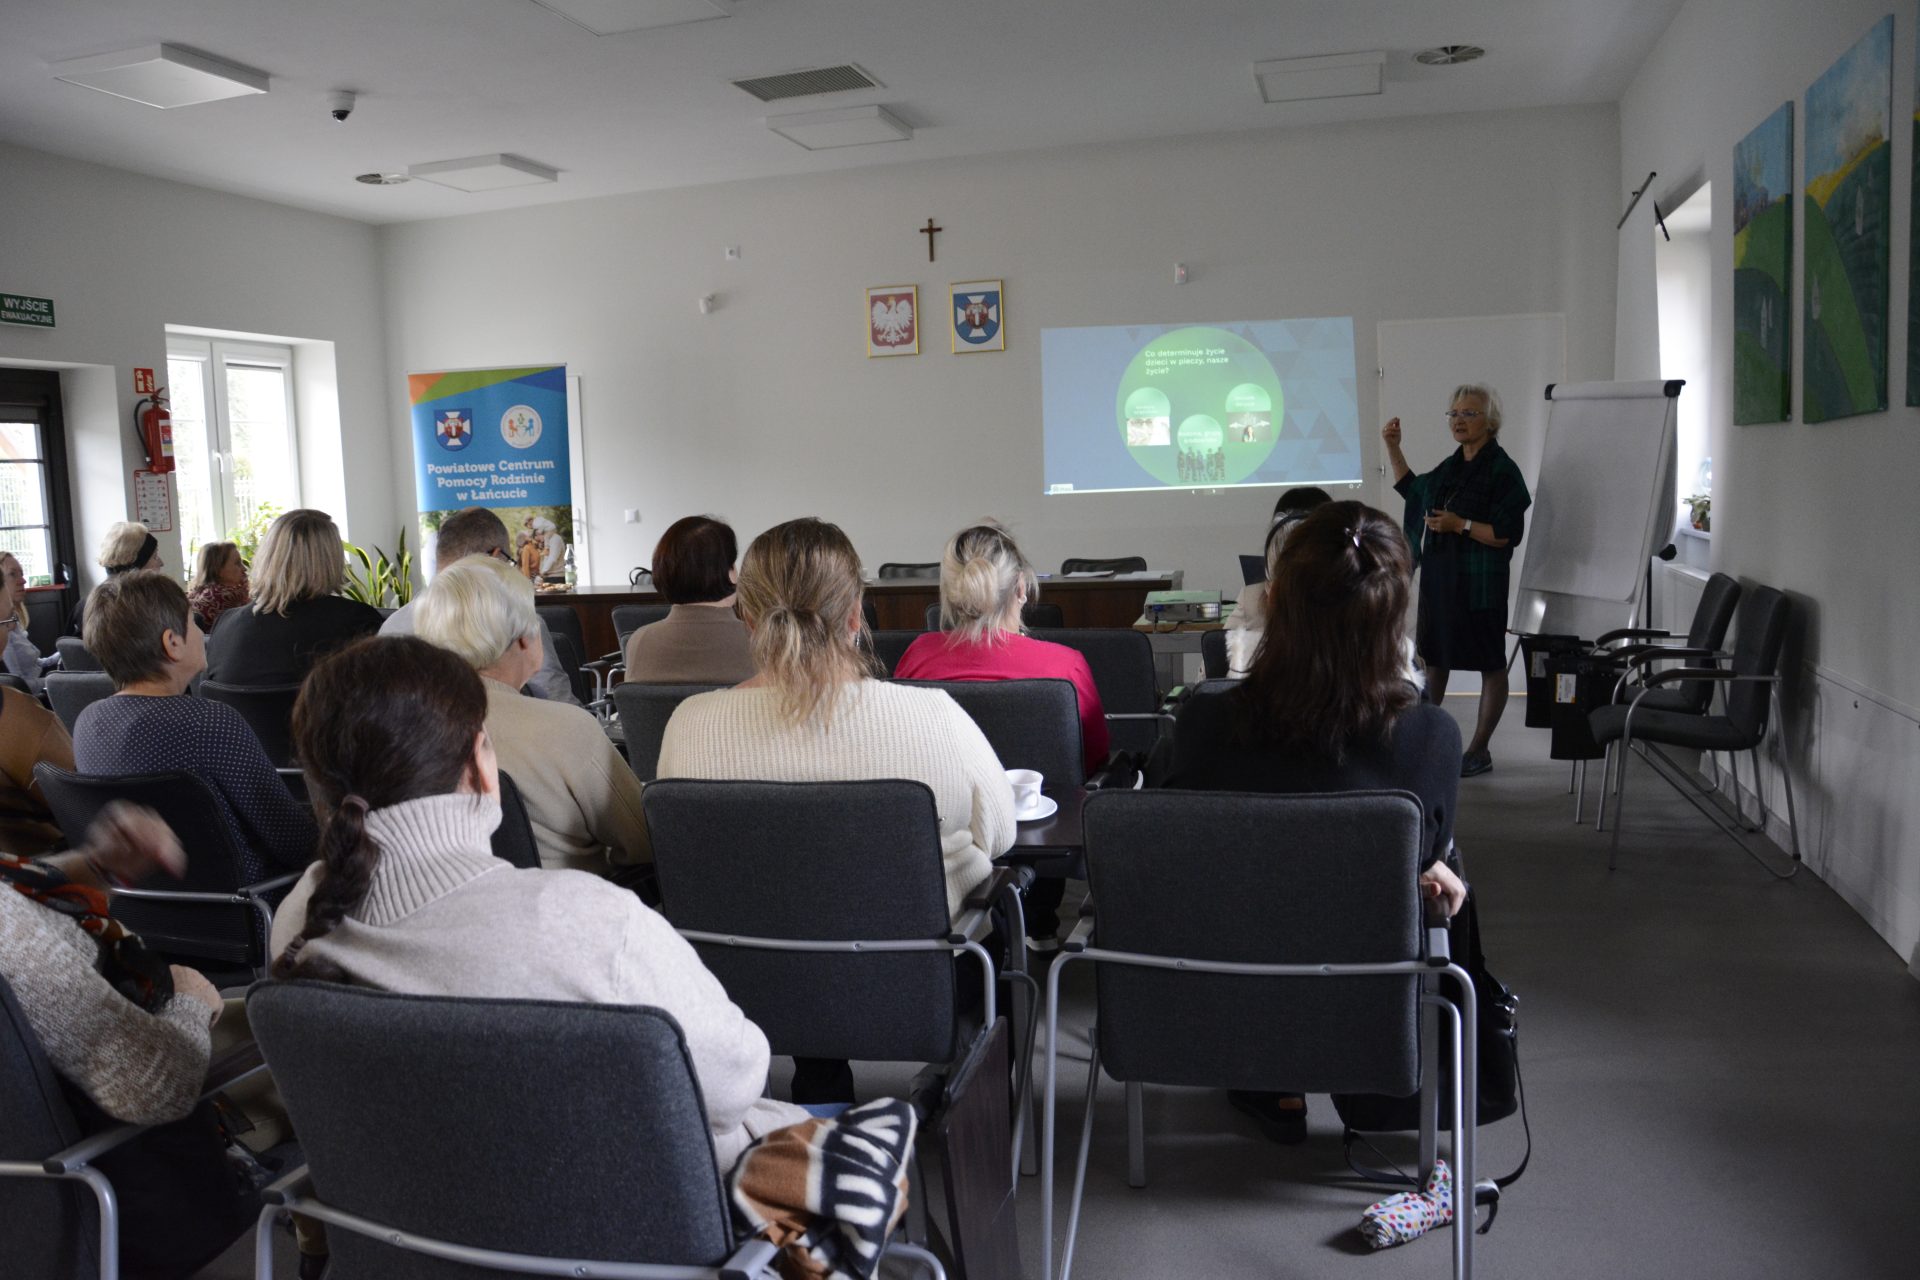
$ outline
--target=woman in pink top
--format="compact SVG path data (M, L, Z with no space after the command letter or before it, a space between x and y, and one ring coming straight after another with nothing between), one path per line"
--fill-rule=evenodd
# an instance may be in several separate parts
M1054 678L1071 681L1076 691L1087 774L1091 775L1108 759L1109 737L1103 708L1086 659L1075 649L1026 636L1021 618L1024 605L1037 591L1037 575L1006 529L991 521L956 533L944 551L941 574L941 632L922 635L906 651L893 673L898 679L967 681Z

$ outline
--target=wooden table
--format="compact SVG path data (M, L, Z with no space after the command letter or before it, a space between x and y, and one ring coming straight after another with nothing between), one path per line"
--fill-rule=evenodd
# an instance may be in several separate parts
M1165 574L1148 575L1121 575L1103 578L1043 579L1039 599L1060 605L1065 628L1120 628L1130 626L1142 613L1147 592L1173 589L1173 577ZM536 604L568 606L580 617L588 659L614 652L619 644L610 613L619 605L663 603L657 591L629 586L582 586L570 591L541 591ZM891 579L866 583L866 597L874 606L878 629L924 631L926 606L938 603L938 581L931 579Z
M1082 817L1083 806L1089 793L1082 787L1047 789L1042 793L1058 803L1058 812L1044 820L1019 822L1014 845L1001 859L1026 864L1051 864L1057 859L1066 861L1065 874L1070 878L1084 878L1084 839Z

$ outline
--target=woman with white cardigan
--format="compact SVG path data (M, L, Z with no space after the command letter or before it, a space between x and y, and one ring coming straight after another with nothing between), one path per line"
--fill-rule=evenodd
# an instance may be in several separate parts
M316 806L325 816L318 858L277 912L272 939L275 976L316 978L414 994L654 1005L672 1014L684 1030L723 1173L758 1136L807 1118L804 1110L762 1097L770 1059L768 1042L674 929L630 892L585 872L516 869L491 854L490 837L500 821L497 762L485 726L489 698L479 676L460 658L420 638L390 637L365 640L315 666L294 709L294 738Z
M945 692L880 682L862 645L862 580L858 556L840 528L810 517L778 525L756 538L741 561L738 584L738 606L750 633L756 675L739 686L694 696L679 705L664 731L657 776L766 781L918 780L933 792L941 838L949 909L956 915L968 895L990 876L992 859L1010 848L1017 830L1013 793L998 758L977 725ZM852 1100L852 1074L843 1061L799 1059L792 1093L797 1102L826 1103Z

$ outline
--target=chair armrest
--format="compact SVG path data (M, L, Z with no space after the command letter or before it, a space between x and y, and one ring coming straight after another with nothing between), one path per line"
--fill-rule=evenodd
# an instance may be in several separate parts
M1732 655L1721 650L1688 646L1648 646L1627 658L1628 666L1646 666L1654 662L1681 659L1712 659L1730 662Z
M1426 944L1427 948L1426 961L1430 967L1444 969L1451 964L1449 928L1442 924L1429 924L1426 930Z
M135 1124L122 1124L89 1136L40 1162L42 1169L50 1175L63 1176L89 1165L98 1158L146 1132L149 1126Z
M1086 950L1095 926L1095 918L1088 913L1079 919L1068 936L1061 944L1062 953L1078 953Z
M256 1042L249 1041L232 1048L210 1062L203 1088L203 1093L212 1093L228 1088L265 1067L264 1057Z
M1127 761L1129 753L1115 749L1108 758L1082 785L1088 791L1111 787L1125 779L1130 781L1132 775L1137 772Z
M581 662L581 670L602 671L610 670L624 665L622 653L615 652L597 659Z
M1616 641L1626 639L1642 640L1668 638L1672 637L1672 632L1660 629L1621 628L1602 634L1594 643L1595 648L1604 647Z
M984 906L963 906L962 913L952 921L944 940L948 945L957 947L970 942L977 943L985 939L992 930L991 912Z
M241 887L238 892L241 896L250 898L265 896L289 888L299 880L305 872L290 872L250 885Z
M259 1191L263 1203L278 1206L304 1195L311 1187L310 1171L306 1164L302 1164Z
M1644 685L1649 689L1663 685L1688 681L1705 681L1725 683L1740 682L1760 682L1773 683L1779 680L1778 675L1744 675L1718 668L1705 668L1684 667L1670 669L1649 675Z
M1176 717L1167 711L1161 710L1152 712L1124 713L1105 713L1104 719L1110 722L1117 721L1173 721Z
M1020 889L1033 880L1033 870L1029 867L996 865L992 874L969 894L962 904L964 910L988 910L1000 896L1009 889Z
M745 1241L719 1267L719 1280L758 1280L775 1275L774 1262L780 1251L770 1242L756 1237Z

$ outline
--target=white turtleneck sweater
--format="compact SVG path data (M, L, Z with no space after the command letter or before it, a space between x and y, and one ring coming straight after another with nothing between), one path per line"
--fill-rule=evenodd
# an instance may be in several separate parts
M382 852L366 897L331 933L306 945L301 954L322 958L355 984L408 994L562 1000L656 1006L672 1014L684 1031L708 1114L719 1167L724 1174L756 1137L808 1117L802 1109L762 1097L769 1066L769 1044L673 927L630 892L584 871L517 869L491 855L489 840L501 817L496 797L455 794L413 800L368 813L367 830ZM270 946L277 957L300 932L323 867L315 863L277 911Z

